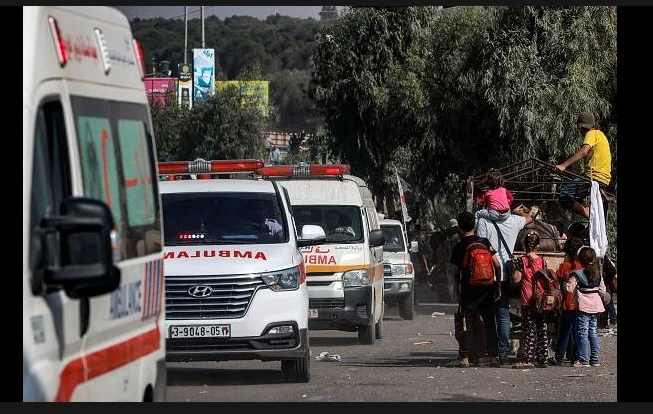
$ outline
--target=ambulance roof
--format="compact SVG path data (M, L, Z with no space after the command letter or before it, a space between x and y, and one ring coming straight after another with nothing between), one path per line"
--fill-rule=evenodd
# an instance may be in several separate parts
M291 203L299 205L313 204L326 205L362 205L363 201L360 184L364 186L364 182L356 177L356 180L349 179L346 175L344 179L333 178L331 179L317 178L293 179L287 180L279 179L278 182L288 189Z
M159 182L161 194L173 193L192 192L227 192L250 193L274 193L275 189L270 181L263 180L243 179L199 179L195 180L185 180L165 181Z
M123 13L113 7L105 6L77 6L73 7L53 6L23 6L23 85L24 101L34 87L45 80L60 79L142 90L144 95L144 86L138 66L139 62L134 49L133 40L129 21ZM49 21L51 16L59 27L60 40L67 57L66 63L62 66L57 53L60 49L55 41ZM108 61L109 69L104 65Z
M380 225L389 225L402 226L402 224L400 221L393 219L380 219L379 222Z

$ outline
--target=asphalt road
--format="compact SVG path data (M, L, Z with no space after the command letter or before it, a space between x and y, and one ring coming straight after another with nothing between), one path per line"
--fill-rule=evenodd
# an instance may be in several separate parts
M601 367L579 368L561 366L521 370L506 366L498 367L449 368L444 365L457 356L457 344L452 334L454 304L437 302L437 298L423 295L417 306L415 320L407 321L400 318L396 307L386 307L384 321L384 337L373 345L359 345L356 333L333 331L314 331L310 333L312 358L310 383L288 383L284 381L278 362L243 361L191 363L168 363L168 401L181 402L389 402L469 401L533 401L550 402L617 401L617 331L600 330L601 356ZM315 358L323 352L339 356L341 361L319 361Z

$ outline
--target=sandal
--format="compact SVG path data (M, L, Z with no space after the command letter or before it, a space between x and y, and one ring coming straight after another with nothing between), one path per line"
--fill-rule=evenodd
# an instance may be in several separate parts
M536 366L532 363L526 362L516 362L518 363L514 364L512 368L518 369L533 368Z
M469 362L465 363L460 361L461 360L456 359L446 364L446 367L464 368L468 368L470 367L470 363Z

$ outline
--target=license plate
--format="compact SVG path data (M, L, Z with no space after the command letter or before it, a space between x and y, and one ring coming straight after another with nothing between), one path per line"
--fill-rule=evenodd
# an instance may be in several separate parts
M308 314L308 318L317 318L318 316L318 309L309 309Z
M169 329L169 338L230 338L230 325L192 325L190 326L171 326Z

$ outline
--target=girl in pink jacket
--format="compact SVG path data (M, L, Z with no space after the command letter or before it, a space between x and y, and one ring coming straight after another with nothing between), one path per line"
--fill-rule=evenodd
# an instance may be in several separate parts
M576 326L574 334L577 345L574 366L577 367L600 366L599 357L600 346L597 331L598 315L605 311L603 297L607 294L605 285L599 270L598 261L594 249L588 246L583 246L578 250L577 257L584 269L571 271L565 286L567 292L574 293L577 304Z
M500 171L492 168L487 172L484 183L488 187L485 191L475 197L475 202L484 208L476 212L476 219L481 218L494 221L504 221L511 215L511 205L514 200L513 194L503 186L505 182Z

